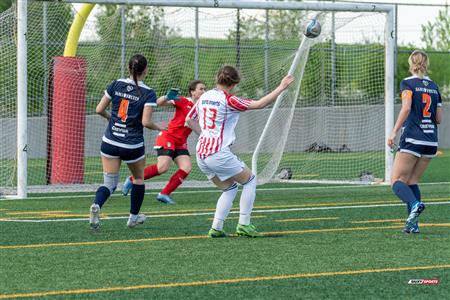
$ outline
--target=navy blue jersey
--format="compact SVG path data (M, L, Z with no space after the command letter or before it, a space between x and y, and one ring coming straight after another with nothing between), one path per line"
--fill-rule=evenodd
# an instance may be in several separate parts
M103 137L103 141L109 144L128 149L134 149L144 146L142 118L144 106L156 106L156 93L141 81L138 82L139 86L140 94L133 80L129 79L120 79L112 82L105 91L105 95L111 99L111 118Z
M429 77L420 78L416 76L412 76L402 80L400 84L400 89L402 94L411 95L412 99L411 110L406 120L403 125L403 129L402 138L407 142L418 145L438 146L438 130L436 120L436 115L437 107L442 105L442 102L438 87Z

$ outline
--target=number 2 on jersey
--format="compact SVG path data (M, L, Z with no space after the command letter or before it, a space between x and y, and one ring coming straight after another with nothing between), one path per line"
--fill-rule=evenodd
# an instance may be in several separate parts
M431 112L429 112L429 111L431 104L431 98L429 94L425 93L423 93L422 96L422 103L425 103L425 105L423 109L423 117L431 117Z
M213 108L206 109L208 108L204 107L203 109L204 113L204 118L203 122L204 124L203 128L206 129L206 128L210 129L214 129L215 127L215 122L217 114L217 109ZM207 117L211 123L211 124L207 126ZM208 113L208 112L210 112L209 116ZM208 117L206 116L208 115Z
M119 116L124 123L127 119L127 115L129 104L129 100L123 99L122 98L118 112L118 118Z

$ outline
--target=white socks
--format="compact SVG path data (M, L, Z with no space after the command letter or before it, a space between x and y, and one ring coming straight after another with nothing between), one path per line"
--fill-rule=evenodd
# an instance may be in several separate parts
M218 230L222 230L223 228L224 221L227 217L232 207L233 202L238 190L238 187L236 183L230 186L230 187L223 191L222 195L219 198L217 203L216 210L212 226L212 228Z
M240 199L240 209L239 224L244 225L249 225L250 223L251 213L253 208L253 204L256 196L256 176L253 174L247 182L243 184L243 188Z

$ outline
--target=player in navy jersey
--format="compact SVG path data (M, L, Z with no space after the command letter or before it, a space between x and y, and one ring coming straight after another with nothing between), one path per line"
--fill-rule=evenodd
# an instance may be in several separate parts
M425 52L416 50L410 56L408 60L411 77L404 78L400 85L402 104L397 120L387 143L391 148L395 147L394 141L401 128L401 133L398 150L394 162L391 178L393 192L407 205L408 215L404 229L404 233L419 233L418 218L425 206L421 201L421 193L418 185L420 178L426 169L432 157L436 156L438 143L438 129L437 125L441 123L443 114L442 102L438 87L427 75L429 60Z
M94 202L90 208L90 227L97 230L100 223L100 209L117 187L121 162L125 162L135 178L131 195L130 214L127 224L130 228L143 223L145 219L145 215L139 213L144 198L145 188L144 182L145 150L143 132L144 127L156 130L164 130L152 121L152 107L156 106L156 93L142 82L148 72L146 57L139 55L134 55L129 61L129 68L130 78L115 80L107 88L104 95L96 108L96 112L109 121L108 125L102 138L101 153L104 177L104 184L97 189ZM111 103L111 113L105 111Z
M185 123L186 116L198 99L205 91L205 86L203 82L199 80L192 80L188 86L188 92L191 98L175 95L173 95L174 99L170 99L170 93L157 99L158 106L173 106L175 109L175 113L168 125L168 130L161 131L156 139L154 148L157 150L157 163L147 166L144 170L144 180L163 174L168 170L173 160L179 168L171 177L166 185L160 193L156 197L158 201L168 204L176 204L169 195L181 184L191 171L192 167L190 156L187 145L187 141L188 137L192 131ZM129 176L125 181L121 192L126 196L132 187L133 177Z

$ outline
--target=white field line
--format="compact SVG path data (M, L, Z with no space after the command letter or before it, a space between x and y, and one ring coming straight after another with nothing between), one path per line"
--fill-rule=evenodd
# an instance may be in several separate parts
M353 188L351 189L360 188L368 188L383 187L387 187L387 185L344 185L342 186L325 186L303 187L291 187L269 188L257 188L257 192L260 191L267 191L300 190L317 190L338 189ZM70 199L77 198L94 197L95 193L90 194L60 196L43 196L29 197L26 199ZM200 190L182 191L176 191L171 194L190 194L213 193L220 193L220 190L216 189L198 189ZM450 185L450 182L434 182L432 183L420 183L420 185ZM158 193L161 189L155 189L154 192L150 192L144 193L147 195L153 195ZM125 197L120 193L115 193L110 196L113 197ZM17 199L10 199L1 199L1 201L14 200Z
M253 213L269 213L282 212L303 211L326 210L364 208L391 207L400 206L404 206L403 202L396 204L384 204L366 205L344 206L320 207L293 208L281 209L273 209L253 210ZM88 221L88 218L68 218L66 219L54 219L32 220L22 220L18 219L14 220L4 220L0 219L0 222L10 222L33 223L58 222L85 221ZM178 213L166 214L148 215L149 218L180 217L197 216L210 215L214 215L214 212L203 212L199 213ZM101 219L103 220L128 219L128 216L120 216L116 217L105 217ZM437 202L427 203L427 205L449 205L450 202L447 201L443 202ZM230 214L238 214L240 211L231 211Z

